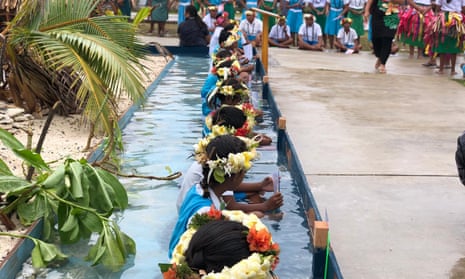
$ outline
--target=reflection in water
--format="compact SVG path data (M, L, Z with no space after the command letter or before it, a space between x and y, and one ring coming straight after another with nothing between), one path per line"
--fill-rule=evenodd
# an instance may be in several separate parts
M126 151L122 155L122 172L145 175L164 176L169 174L167 169L174 171L186 171L193 160L190 156L194 144L201 138L202 122L200 99L200 90L208 71L207 58L177 57L175 63L151 95L142 109L136 113L122 133ZM69 264L48 274L47 278L162 278L157 263L167 263L168 245L172 230L177 218L175 203L181 178L175 181L157 181L125 178L121 181L127 187L131 206L124 212L116 216L121 229L136 241L137 253L135 257L130 259L124 270L118 273L111 273L100 267L95 268L78 258L72 258ZM275 172L279 169L281 177L281 190L285 198L283 207L277 212L264 218L264 222L271 230L273 237L281 246L280 263L276 271L281 279L290 278L294 279L311 278L312 262L312 252L309 242L309 233L298 190L286 168L277 164L276 136L268 107L265 100L263 106L264 114L263 121L257 125L257 131L271 136L274 143L270 146L259 149L260 158L246 176L245 181L258 181ZM82 256L86 254L87 245L80 244L66 247L67 251Z

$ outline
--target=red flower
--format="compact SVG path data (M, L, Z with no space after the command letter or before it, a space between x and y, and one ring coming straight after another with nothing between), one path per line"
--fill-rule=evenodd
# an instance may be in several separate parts
M172 267L169 268L168 271L164 272L163 275L163 279L174 279L178 278L176 276L176 264L173 263Z
M218 210L213 206L215 205L211 205L210 209L207 213L207 217L208 215L211 219L216 220L220 220L222 218L222 214L220 210Z
M247 240L249 244L249 250L251 251L264 252L269 251L272 247L271 236L269 232L264 228L258 231L254 228L256 227L254 225L249 231L247 238Z
M249 133L249 129L248 124L246 121L243 126L240 128L236 130L235 135L235 136L239 136L246 137Z

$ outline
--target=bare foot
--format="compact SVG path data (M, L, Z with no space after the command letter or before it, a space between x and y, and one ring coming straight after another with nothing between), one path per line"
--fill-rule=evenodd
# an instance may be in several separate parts
M380 65L378 68L378 73L385 74L386 72L385 66L384 65Z
M378 58L375 64L375 69L378 69L380 67L381 63L381 62Z
M444 74L443 70L436 70L435 73L440 75Z
M453 76L457 74L457 72L455 71L451 71L451 76Z

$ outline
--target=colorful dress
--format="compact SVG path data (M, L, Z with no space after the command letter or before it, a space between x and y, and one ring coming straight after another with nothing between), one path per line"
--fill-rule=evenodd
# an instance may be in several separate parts
M313 7L312 13L315 17L315 22L319 24L323 32L325 30L326 22L326 16L324 12L325 7L327 2L326 0L311 0L311 2L310 2ZM316 9L318 12L318 13L315 11Z
M225 0L227 1L224 1L224 8L223 8L228 14L228 19L233 20L235 19L235 12L234 1L229 0Z
M274 1L275 0L263 0L263 5L259 7L262 9L273 13L277 13L277 11L276 7L273 7ZM270 28L275 25L276 20L275 17L269 16L268 17L268 28ZM267 9L263 7L268 7L273 9Z
M125 0L120 4L118 4L118 7L121 12L122 15L130 17L131 15L131 0Z
M363 35L364 35L364 22L363 15L364 9L366 2L366 0L350 0L349 5L349 10L347 16L348 17L352 19L351 29L352 27L357 33L359 37Z
M462 0L451 0L448 4L446 0L438 0L436 4L441 6L441 10L431 22L428 26L425 37L425 42L431 46L432 52L438 53L453 54L461 53L463 50L463 41L465 33L465 28L463 22L463 15L461 14L462 4Z
M424 15L417 12L414 8L410 7L402 12L401 10L400 16L400 20L399 24L398 31L399 40L405 44L421 48L425 48L424 37L427 26L431 23L434 18L434 14L432 10L430 10ZM414 2L420 6L427 7L431 6L431 0L418 0Z
M151 6L154 7L151 14L151 20L157 22L166 22L168 19L168 9L167 4L168 6L168 0L151 0Z
M185 19L185 11L186 7L190 5L191 4L191 0L179 0L178 7L178 25L182 23Z
M336 35L339 30L341 27L340 21L342 18L341 14L343 10L345 4L344 0L330 0L329 3L330 9L326 19L325 30L325 34L330 35Z
M301 0L288 0L288 5L291 6L297 4L299 5L295 7L290 7L288 11L287 21L287 25L289 25L291 34L292 33L297 33L303 21L302 4Z

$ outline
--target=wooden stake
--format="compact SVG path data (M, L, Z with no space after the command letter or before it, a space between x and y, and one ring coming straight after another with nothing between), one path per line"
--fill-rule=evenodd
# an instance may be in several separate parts
M328 235L329 227L328 223L324 221L315 221L314 223L313 238L313 244L315 248L326 248Z
M278 120L278 128L281 130L285 130L286 128L286 121L285 117L280 117Z

